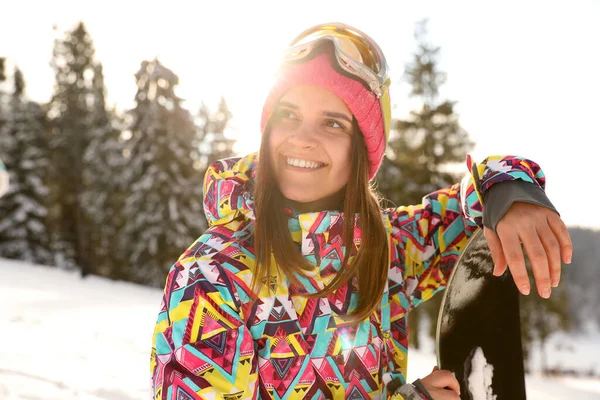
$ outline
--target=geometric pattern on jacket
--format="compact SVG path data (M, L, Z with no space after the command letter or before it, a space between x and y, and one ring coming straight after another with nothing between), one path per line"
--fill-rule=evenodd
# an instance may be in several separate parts
M544 187L545 179L540 167L532 161L512 156L488 158L476 167L480 179L477 191L473 177L469 173L460 183L425 196L421 205L382 210L382 215L390 243L390 264L388 282L379 308L368 318L357 324L351 324L338 317L351 311L357 304L358 293L351 281L325 298L306 298L305 293L314 293L329 283L338 270L348 248L342 239L343 213L332 211L290 215L289 224L291 235L305 258L315 266L314 272L307 278L299 277L304 287L290 290L289 281L275 274L263 284L257 300L253 301L250 285L255 260L251 236L254 225L254 206L249 187L256 174L257 155L222 160L211 165L205 177L204 201L209 227L181 256L169 271L153 337L151 364L153 395L155 399L345 399L402 398L393 394L396 388L406 383L408 334L407 315L411 310L443 289L460 252L471 235L482 223L482 207L480 199L492 184L519 179ZM360 229L355 226L355 237L350 251L355 251L360 242Z

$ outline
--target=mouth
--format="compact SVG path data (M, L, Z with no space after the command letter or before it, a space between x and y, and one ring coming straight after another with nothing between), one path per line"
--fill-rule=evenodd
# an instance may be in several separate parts
M323 168L327 166L327 164L317 161L294 157L281 155L281 157L286 166L291 169L301 171L315 171Z

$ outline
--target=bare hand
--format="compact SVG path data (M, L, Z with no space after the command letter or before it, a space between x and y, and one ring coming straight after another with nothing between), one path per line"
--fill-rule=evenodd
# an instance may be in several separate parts
M447 370L439 370L437 365L427 377L420 379L421 382L434 400L460 400L460 387L459 383L453 374Z
M571 261L572 253L572 244L567 228L558 214L542 206L521 202L514 202L496 227L497 233L484 227L484 234L487 240L495 266L493 275L498 276L503 274L508 267L518 288L522 294L527 295L531 291L521 243L523 245L530 261L539 295L544 298L550 297L551 287L557 287L560 281L561 271L561 260L568 265Z

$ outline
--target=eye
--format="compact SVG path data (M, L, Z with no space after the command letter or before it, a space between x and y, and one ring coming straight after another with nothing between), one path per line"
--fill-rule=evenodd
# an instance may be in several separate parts
M332 128L336 128L334 129L342 128L343 130L344 126L343 125L334 120L327 120L325 123L326 126Z
M277 119L280 120L298 120L298 118L295 112L291 110L283 109L281 109L277 111Z

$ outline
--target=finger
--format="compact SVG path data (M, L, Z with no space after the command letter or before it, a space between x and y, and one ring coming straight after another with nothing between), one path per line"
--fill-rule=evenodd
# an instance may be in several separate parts
M505 271L507 269L507 265L502 247L502 244L497 234L492 230L486 227L484 230L484 235L486 238L494 264L493 275L497 276L501 276Z
M524 295L528 295L530 292L530 287L529 280L525 266L524 258L520 240L516 233L509 229L503 231L499 231L499 236L502 243L503 251L514 281L520 292Z
M444 387L451 390L452 390L458 395L460 395L460 385L454 374L450 372L451 377L450 380L450 384L448 384Z
M521 239L530 262L539 295L543 298L549 298L551 293L548 260L548 256L544 247L535 229L530 229L521 233Z
M562 219L555 213L551 213L547 219L549 225L551 229L558 239L560 246L562 259L565 264L570 264L572 259L573 245L567 228Z
M432 372L434 372L440 369L438 368L437 364L435 367L434 365Z
M551 287L557 287L560 281L561 271L560 245L554 233L547 224L543 224L537 227L537 232L548 257L550 283Z
M435 373L431 375L431 379L429 383L433 387L442 389L444 388L448 388L458 393L460 392L460 385L458 381L452 372L445 370L440 370L435 372Z

